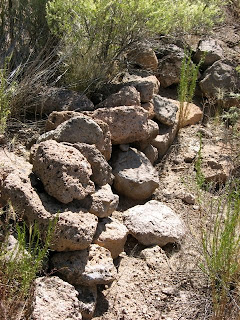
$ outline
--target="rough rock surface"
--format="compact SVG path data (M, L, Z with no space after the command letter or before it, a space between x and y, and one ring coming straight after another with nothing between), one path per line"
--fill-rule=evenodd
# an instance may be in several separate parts
M138 200L144 200L150 197L154 191L159 185L158 173L146 156L141 152L131 147L128 152L119 152L116 158L113 163L113 174L115 175L114 184L115 189L121 194L125 195L127 197Z
M85 143L78 143L71 145L74 147L81 152L81 153L87 160L90 163L92 171L91 180L96 184L99 186L102 186L106 184L112 184L113 178L112 172L112 168L110 166L107 162L105 158L102 154L94 145L90 145Z
M74 288L77 290L78 294L79 306L83 319L92 319L96 307L97 299L97 287L95 286L88 287L86 286L79 286L79 285Z
M159 95L155 95L153 96L153 100L155 116L161 123L171 126L175 124L174 123L176 119L177 110L178 110L177 106L171 102L171 100L164 98Z
M239 87L240 83L240 77L234 67L221 61L216 61L213 65L206 70L203 75L203 79L199 83L202 91L205 96L213 97L218 98L219 94L219 90L223 92L230 91L234 89L235 88Z
M109 127L111 134L111 140L113 144L122 144L129 143L140 140L148 138L148 115L146 111L142 107L134 106L119 106L121 107L109 108L103 108L95 110L92 116L94 120L96 119L101 120L107 123Z
M177 123L176 121L174 125L170 127L165 125L160 126L159 131L159 135L157 135L155 139L152 140L151 144L158 149L158 153L159 157L161 157L165 154L172 143L176 135L177 131Z
M58 143L52 139L39 144L33 159L33 171L41 180L47 193L61 202L66 204L70 202L74 199L82 200L90 193L94 192L95 189L94 184L90 179L92 172L90 164L86 159L76 148Z
M153 165L154 163L158 158L158 149L152 146L153 145L148 145L143 151L143 152L150 161Z
M96 192L90 195L84 199L80 202L83 207L87 209L90 213L94 214L99 217L102 218L110 216L117 208L119 201L119 196L113 193L110 185L107 184L96 190Z
M156 138L159 133L159 128L158 124L154 121L152 120L148 120L148 138L140 141L135 142L133 145L135 147L139 150L142 151L149 145L154 138Z
M141 105L148 113L148 117L149 119L153 119L155 115L154 108L154 104L153 106L152 99L151 101L144 103L141 104Z
M122 224L117 220L113 218L103 218L98 224L98 225L95 236L94 237L94 243L98 244L100 246L104 247L110 251L113 259L117 258L119 254L123 251L124 251L124 246L127 239L128 231L128 229Z
M180 102L176 100L171 100L178 108L177 118L179 121L179 125L181 128L190 125L194 125L201 121L203 117L203 111L198 106L193 103L186 103L185 101L181 112L182 114L181 119L179 118L180 116Z
M127 58L130 63L139 65L141 68L155 72L157 69L158 65L158 61L155 53L152 48L149 47L145 44L138 44L135 48L129 51L127 55Z
M87 110L85 111L90 111L94 109L93 103L89 100L85 94L62 88L53 87L49 88L50 87L43 87L38 98L39 98L40 102L36 108L32 108L34 112L49 114L54 111L65 111L69 110L82 111Z
M159 62L157 78L158 78L160 82L162 87L166 88L173 84L177 84L180 82L181 68L182 60L184 56L184 54L181 50L177 52L173 53L166 56L162 58Z
M224 150L222 146L218 145L214 145L206 144L203 148L201 152L202 159L201 164L201 171L206 181L206 182L213 183L225 183L230 175L231 171L233 168L230 155Z
M89 248L81 251L58 253L54 254L51 260L53 266L63 278L70 283L76 285L83 285L92 286L98 284L108 284L112 282L116 278L117 272L112 259L110 251L106 249L95 244L91 244Z
M156 245L163 246L169 243L179 242L183 237L185 233L184 227L182 221L174 211L164 204L156 200L152 200L143 205L138 205L127 210L124 214L124 223L127 227L132 235L140 242L145 245Z
M97 108L109 108L121 106L135 106L133 105L140 106L141 104L140 97L140 93L138 92L134 86L125 86L127 87L123 87L118 93L112 94L103 101L94 107Z
M206 67L210 66L215 62L223 58L223 50L219 42L213 39L205 39L207 40L202 40L199 42L197 50L193 58L193 60L197 63L199 63L204 56L204 60L202 66Z
M49 116L45 126L46 131L51 130L51 131L44 134L38 139L38 143L45 140L50 139L56 139L55 134L57 133L53 130L55 129L64 122L72 118L77 117L81 117L86 120L79 120L78 121L81 128L80 129L79 135L75 135L75 139L73 136L69 142L69 137L66 142L75 143L81 142L91 144L95 144L99 151L103 154L107 161L111 158L112 147L111 142L111 136L108 125L104 122L100 120L95 120L95 125L91 122L88 121L89 117L80 113L71 111L64 111L62 112L52 112ZM95 137L91 137L91 132L99 135L100 141L95 141L92 139ZM78 130L76 122L72 124L74 130ZM81 130L85 131L86 127L88 131L83 133L81 137ZM90 134L87 137L87 132ZM99 128L102 130L102 134ZM102 139L102 135L103 133L103 141ZM81 124L82 121L85 123ZM96 124L99 126L98 128ZM79 141L75 140L79 139Z
M96 216L77 206L66 206L57 202L52 198L44 193L38 194L32 185L28 176L16 171L7 176L3 182L2 191L2 195L5 200L10 202L17 213L21 214L28 223L32 224L36 221L38 224L43 238L45 237L45 233L48 228L50 221L57 217L57 221L54 234L53 233L51 248L56 251L75 250L81 250L87 248L92 241L97 227L97 218ZM37 188L37 182L35 186Z
M51 277L45 277L37 278L34 283L35 286L32 304L33 311L30 319L37 320L54 320L52 319L61 320L81 320L82 316L80 311L78 297L78 293L72 285L62 280L56 276Z

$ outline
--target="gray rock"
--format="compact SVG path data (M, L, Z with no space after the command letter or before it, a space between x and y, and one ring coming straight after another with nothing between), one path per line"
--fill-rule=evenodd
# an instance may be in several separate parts
M91 244L89 248L81 251L57 253L52 256L51 260L53 267L57 270L61 277L70 283L76 285L83 285L92 286L98 284L108 284L114 281L117 275L117 271L113 263L110 251L106 249L95 244Z
M117 208L119 201L119 196L113 193L110 185L107 184L96 190L96 192L90 195L80 202L80 204L90 212L101 218L107 217L111 215Z
M78 293L79 307L80 308L83 319L92 319L96 307L97 301L97 287L95 286L88 287L86 286L79 286L79 285L74 288L76 289Z
M81 152L81 153L87 160L90 163L92 170L91 180L96 184L99 186L102 186L106 184L112 184L113 179L114 177L112 174L112 169L102 154L94 145L90 145L85 143L79 143L77 144L73 144L73 148L74 147Z
M141 152L131 147L128 152L119 152L116 158L113 163L113 173L115 177L114 182L114 186L117 191L127 197L138 200L144 200L150 197L154 191L159 185L159 181L158 174L156 170L146 156Z
M203 73L203 78L199 84L204 95L210 97L214 97L221 100L221 95L234 89L240 87L240 77L234 67L221 61L217 61Z
M176 120L176 116L178 109L176 105L166 98L164 98L159 95L155 95L153 96L153 100L155 116L160 122L169 126L175 125L174 124Z
M201 62L199 61L204 58L202 66L206 67L210 66L215 62L223 58L223 50L220 45L218 41L213 39L205 39L207 40L202 40L199 42L197 50L193 58L193 60L197 63Z
M158 149L158 153L159 157L161 157L165 154L172 143L176 135L177 131L177 123L174 124L174 125L170 127L165 125L160 126L159 130L159 134L156 138L152 140L151 144Z
M140 106L141 104L140 98L140 94L136 89L134 86L125 86L118 92L114 94L112 94L103 101L97 105L96 106L95 108L109 108L121 106Z
M140 242L145 245L156 245L163 246L169 243L179 242L184 237L185 231L183 224L181 220L175 212L167 206L160 202L155 200L152 200L143 205L138 205L127 210L124 214L124 223L129 230L130 233Z
M125 226L115 219L111 218L103 218L98 224L98 225L94 239L94 243L98 244L100 246L104 247L110 251L113 259L117 258L119 254L123 251L124 251L124 246L127 239L128 231L128 230Z
M152 164L154 164L154 163L158 158L158 149L152 146L153 145L148 145L143 151L143 152Z
M74 199L82 200L90 193L95 191L94 183L90 179L92 172L90 164L86 159L76 148L58 143L52 139L39 144L33 159L33 171L41 180L47 193L61 202L66 204L70 202Z
M66 282L55 276L53 277L45 277L37 278L34 282L34 292L32 300L32 310L31 319L36 320L50 320L54 319L59 320L81 320L82 318L78 297L78 291L70 284Z

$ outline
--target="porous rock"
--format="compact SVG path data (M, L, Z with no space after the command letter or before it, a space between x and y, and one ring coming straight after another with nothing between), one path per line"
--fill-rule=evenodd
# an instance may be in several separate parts
M194 55L193 60L197 63L199 63L202 58L203 62L201 66L206 67L210 66L215 62L223 58L223 50L220 44L217 40L213 39L209 39L201 40L198 45L198 47L195 54Z
M185 233L184 227L182 222L178 215L174 211L164 204L156 200L152 200L143 205L138 205L127 210L124 214L124 223L129 230L130 233L141 243L145 245L156 245L163 246L169 243L179 242L183 237Z
M94 192L95 189L94 184L90 179L92 172L90 164L86 159L76 148L58 143L52 139L39 144L33 159L33 171L41 180L47 193L61 202L66 204L70 202L74 199L82 200L90 193Z
M154 163L158 158L158 149L152 146L153 145L148 145L143 151L143 152L152 164L154 164Z
M78 294L79 306L83 319L92 319L96 307L97 301L97 288L96 286L92 286L88 287L89 286L82 286L78 285L74 288L77 290Z
M107 248L111 253L113 259L117 258L119 254L123 251L124 251L124 246L127 239L128 231L128 230L125 226L115 219L108 217L110 218L105 218L100 221L97 228L96 233L94 237L94 243L98 244L100 246Z
M67 206L59 203L45 193L37 193L35 189L38 183L37 180L33 187L29 177L25 174L14 171L4 179L2 187L2 196L5 201L10 201L14 209L17 213L21 214L28 224L33 224L37 221L42 238L44 239L50 222L56 219L56 224L52 238L51 246L52 250L60 251L71 250L81 250L87 248L92 241L97 227L97 217L78 206Z
M96 192L90 195L81 201L80 202L83 207L87 209L90 213L94 214L99 217L102 218L110 216L117 208L119 201L119 196L113 193L110 185L108 184L107 184L97 189L96 188Z
M124 144L148 138L148 115L146 111L142 107L136 106L119 106L121 107L109 108L103 108L95 110L92 115L93 119L101 120L107 123L109 127L111 134L111 138L112 144Z
M198 123L202 120L203 116L203 111L198 106L193 103L190 103L184 102L182 106L180 107L180 102L175 100L172 100L172 101L178 108L177 118L179 122L179 126L180 128L185 127L189 125L194 125Z
M83 156L87 159L91 166L92 171L91 180L96 184L99 186L102 186L106 184L112 184L113 179L112 170L112 169L102 154L94 145L90 145L85 143L76 143L78 144L73 144L73 147L80 151Z
M159 185L159 181L158 174L156 170L146 156L141 152L131 147L128 152L119 152L116 158L113 163L113 173L115 177L114 182L114 186L117 191L127 197L138 200L144 200L150 197L154 191Z
M74 285L83 285L92 286L98 284L108 284L112 282L116 278L117 272L112 259L110 251L105 248L99 246L95 244L91 244L87 249L79 251L71 252L56 253L52 256L51 260L52 266L56 269L63 279Z
M160 95L155 95L153 96L153 100L155 116L161 123L171 126L175 124L177 111L178 109L176 105L172 103L169 99L161 97Z
M59 320L81 320L82 318L80 307L79 308L78 292L72 285L62 280L56 276L51 277L45 277L37 278L34 282L34 291L32 303L32 310L31 319L36 320L50 320L54 319Z
M151 101L144 103L141 104L141 105L148 113L148 117L149 119L153 119L155 116L153 101L151 99Z
M119 92L112 94L103 101L94 107L97 108L109 108L121 106L140 106L141 104L140 98L140 94L136 89L134 86L127 86L122 88Z
M199 83L202 91L205 96L219 98L219 94L227 91L228 92L235 89L235 88L239 87L240 83L240 77L234 67L228 64L223 62L221 60L216 62L204 72L202 79Z

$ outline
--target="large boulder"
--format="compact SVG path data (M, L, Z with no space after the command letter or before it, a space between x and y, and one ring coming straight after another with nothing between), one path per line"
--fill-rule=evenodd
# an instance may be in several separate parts
M35 104L31 108L27 107L27 111L32 111L33 112L49 114L54 111L74 111L72 110L79 111L90 111L94 109L94 104L89 100L85 94L62 88L52 87L43 87L39 95L36 100Z
M93 119L101 120L107 123L109 127L111 134L111 138L112 144L124 144L148 138L148 113L142 107L136 106L119 106L121 107L109 108L103 108L95 110L92 115Z
M80 202L83 207L86 208L89 212L94 214L100 218L102 218L110 216L117 208L119 201L119 196L113 193L110 185L107 184L95 190L97 191L84 199Z
M74 199L80 200L85 198L89 193L93 193L95 190L94 184L90 179L92 172L90 164L86 159L76 148L58 143L52 139L39 144L33 158L33 171L41 180L47 193L61 202L66 204L70 202Z
M92 241L96 230L98 221L96 216L76 205L66 206L56 201L51 197L44 193L37 193L36 190L38 187L39 181L31 182L35 177L30 177L25 174L14 171L5 178L2 185L2 196L5 201L10 201L15 211L25 219L27 223L31 225L37 222L42 238L45 238L50 222L56 221L56 225L52 235L52 239L51 246L52 250L61 251L65 251L81 250L87 248Z
M111 218L103 218L98 224L98 225L95 236L94 237L94 243L98 244L100 246L104 247L110 251L113 259L117 258L119 254L123 251L124 251L124 246L127 239L128 231L128 230L125 226L115 219Z
M151 48L145 44L137 44L136 46L127 53L127 59L129 63L137 65L143 69L148 70L154 72L157 70L158 65L158 61L155 53L152 48Z
M141 243L145 245L156 245L163 246L169 243L179 242L183 238L185 233L185 229L181 220L177 214L174 211L164 204L156 200L152 200L143 205L138 205L127 210L124 214L124 223L129 230L130 233Z
M131 147L127 152L118 152L116 158L113 162L113 173L115 177L114 182L114 186L117 191L127 197L138 200L144 200L150 197L154 191L159 185L158 173L146 156L141 152Z
M114 281L117 275L117 271L113 263L110 251L93 243L89 248L81 251L72 252L56 253L52 256L51 261L54 269L56 269L63 279L74 285L83 285L92 286L98 284L108 284Z
M82 318L80 307L79 308L78 292L72 285L62 280L56 276L51 277L45 277L37 278L34 282L34 291L32 299L32 308L31 319L36 320L50 320L54 319L59 320L64 320L68 319L77 320L81 320Z
M199 63L203 58L202 66L206 68L206 67L210 66L215 62L223 58L223 50L220 44L217 40L213 39L209 39L201 40L198 45L198 47L195 54L193 58L194 62Z
M240 75L237 73L236 68L222 61L217 61L204 72L202 79L199 84L202 91L205 96L209 97L213 97L219 99L221 99L222 94L229 91L234 90L240 86Z
M153 98L154 110L156 119L160 121L160 122L169 126L171 126L175 124L177 111L178 110L177 106L173 103L169 99L161 97L160 95L154 95Z
M112 184L113 178L114 178L112 174L112 169L102 154L94 145L90 145L85 143L77 143L72 145L74 147L81 152L81 153L87 160L90 163L92 171L91 179L96 185L101 186L102 186L106 184Z
M135 106L133 105L140 106L141 104L140 97L140 93L138 92L134 86L127 86L122 88L119 92L112 94L105 99L105 100L98 104L95 108L109 108L121 106Z

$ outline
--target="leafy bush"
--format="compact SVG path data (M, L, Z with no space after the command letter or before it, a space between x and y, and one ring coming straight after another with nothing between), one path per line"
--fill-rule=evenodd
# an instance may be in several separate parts
M199 0L195 1L187 0L178 0L174 1L166 0L150 0L146 1L142 0L96 0L54 0L47 3L47 19L51 30L54 34L62 39L63 45L60 55L68 53L68 57L65 62L65 67L68 72L68 81L83 89L89 88L109 79L119 67L119 61L122 55L132 44L159 33L168 33L176 31L201 30L206 27L211 27L219 17L221 12L219 5L219 1L209 1Z

